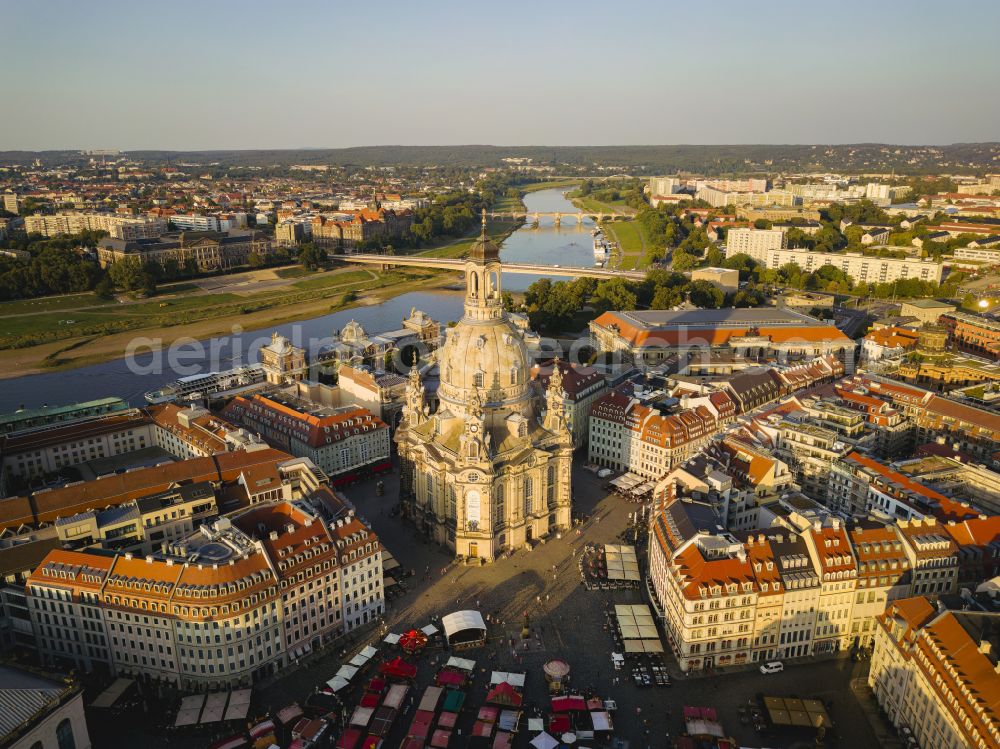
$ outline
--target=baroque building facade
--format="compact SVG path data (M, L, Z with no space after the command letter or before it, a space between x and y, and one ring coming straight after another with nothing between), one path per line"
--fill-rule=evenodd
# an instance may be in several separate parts
M548 382L544 415L537 413L530 385L530 366L523 335L505 313L501 299L501 267L498 247L486 236L485 215L482 236L471 249L464 268L466 287L463 318L449 332L438 354L440 377L438 410L431 414L417 367L411 370L402 419L396 437L401 467L400 498L403 514L429 537L453 550L457 556L493 560L506 549L519 547L571 524L571 467L573 440L565 409L566 398L558 366Z

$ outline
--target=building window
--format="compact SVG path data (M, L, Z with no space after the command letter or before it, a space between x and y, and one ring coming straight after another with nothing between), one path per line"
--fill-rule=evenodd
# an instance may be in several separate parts
M71 723L68 718L59 723L56 734L57 735L58 749L76 749L75 740Z
M531 515L533 511L533 482L531 477L527 476L524 480L523 488L524 508L524 514L526 518Z

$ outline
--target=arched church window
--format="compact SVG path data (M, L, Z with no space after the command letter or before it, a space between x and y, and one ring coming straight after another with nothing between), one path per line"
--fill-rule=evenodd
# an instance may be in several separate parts
M75 739L72 725L69 719L67 718L58 724L56 733L58 746L58 749L76 749Z

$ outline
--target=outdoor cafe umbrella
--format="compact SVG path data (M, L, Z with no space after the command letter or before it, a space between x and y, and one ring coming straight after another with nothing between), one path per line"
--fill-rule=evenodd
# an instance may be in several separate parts
M563 743L568 744L573 744L576 742L577 738L575 734L570 732L562 734L561 739Z

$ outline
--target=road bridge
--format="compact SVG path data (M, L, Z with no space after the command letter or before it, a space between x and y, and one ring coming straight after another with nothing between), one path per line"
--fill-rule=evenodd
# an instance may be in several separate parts
M379 266L381 270L388 270L394 267L419 267L462 272L465 262L461 259L370 254L331 255L332 260L348 263ZM622 271L593 267L555 266L504 262L502 266L504 272L531 274L544 276L585 277L604 279L619 277L634 281L642 281L645 277L645 273L640 271Z
M632 208L613 211L555 211L551 212L522 210L518 211L488 211L487 216L492 219L515 220L529 220L537 222L542 218L552 218L557 225L565 219L574 219L577 224L582 224L584 218L590 218L598 222L618 218L632 218L636 212Z

